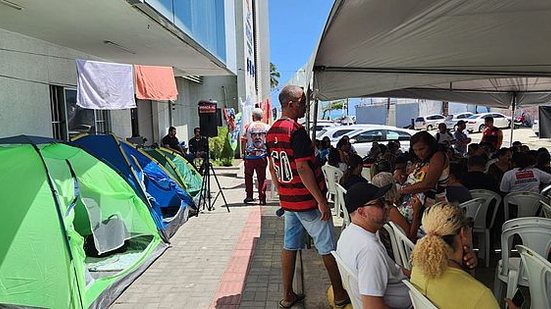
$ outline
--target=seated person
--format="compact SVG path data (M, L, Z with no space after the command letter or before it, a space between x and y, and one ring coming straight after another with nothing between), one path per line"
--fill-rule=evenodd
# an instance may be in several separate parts
M387 207L393 207L398 200L399 196L396 182L392 173L388 172L380 172L371 179L372 184L378 187L384 187L390 184L392 185L384 196Z
M447 200L452 203L462 203L471 200L472 198L470 191L462 184L463 174L463 166L457 163L451 163L450 168L448 181L447 188Z
M344 173L347 169L347 164L341 160L341 156L339 150L335 148L331 147L329 151L327 164L335 167L339 169Z
M388 214L383 198L392 185L380 188L367 183L359 183L349 189L345 198L345 206L351 216L352 223L343 231L337 243L337 252L344 262L357 278L357 282L352 282L348 292L350 297L356 299L357 303L362 303L364 308L411 308L411 303L407 288L402 281L407 278L403 271L389 256L378 236L378 232L386 222Z
M205 159L208 151L208 143L206 138L200 134L200 128L195 128L194 131L194 136L193 138L189 140L189 159L193 164L193 161L197 158L201 158Z
M511 170L504 173L500 187L500 190L505 193L514 192L525 191L539 193L541 185L551 183L551 175L537 168L531 166L532 163L526 153L519 152L513 154L512 159L514 168Z
M417 241L412 254L412 266L411 281L419 290L424 295L438 308L463 308L467 309L482 308L499 308L498 304L491 291L483 284L475 279L467 270L473 269L477 265L476 257L471 250L472 244L472 221L465 217L462 209L446 202L436 204L424 211L422 225L427 235Z
M343 175L339 181L340 185L347 190L354 185L358 183L363 182L367 183L369 181L360 175L363 168L363 163L362 159L359 155L355 154L351 154L348 159L348 165L346 170Z
M489 175L485 174L486 166L487 159L483 156L475 156L469 157L467 164L467 168L468 172L464 175L463 185L470 190L477 189L484 189L499 193L499 186L495 179Z
M169 126L168 134L162 138L161 143L163 147L171 149L180 153L181 155L186 156L185 149L181 146L177 137L176 136L176 128L171 126L170 128Z

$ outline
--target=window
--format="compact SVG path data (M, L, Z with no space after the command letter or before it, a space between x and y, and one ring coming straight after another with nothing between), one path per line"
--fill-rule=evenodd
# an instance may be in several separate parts
M427 119L432 120L436 120L443 119L446 117L439 115L435 115L427 117Z
M394 140L405 141L409 141L411 137L411 135L405 132L400 131L388 130L387 130L386 134L387 132L386 140Z
M422 117L417 117L415 120L415 122L423 122L424 120L424 118Z
M370 130L361 133L355 136L356 143L363 143L383 140L384 134L383 130Z
M76 105L76 90L74 89L57 86L50 86L50 96L52 116L52 121L53 137L57 139L66 140L81 133L106 133L110 132L110 116L108 111L104 110L98 110L84 109Z
M333 134L332 138L334 139L342 136L350 132L355 131L352 129L342 129L344 130L339 130L334 133Z
M504 116L500 114L493 114L493 116L492 114L493 118L504 118Z

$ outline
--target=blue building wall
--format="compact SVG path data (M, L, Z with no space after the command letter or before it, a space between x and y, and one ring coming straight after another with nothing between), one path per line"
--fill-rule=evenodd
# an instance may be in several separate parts
M224 0L146 0L144 1L152 7L171 22L222 61L226 63L226 46L225 23L225 13Z

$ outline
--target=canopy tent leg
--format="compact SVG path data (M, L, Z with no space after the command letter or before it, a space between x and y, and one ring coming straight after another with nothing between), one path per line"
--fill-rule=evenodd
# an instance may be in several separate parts
M514 116L516 108L517 98L516 92L514 92L512 98L511 108L511 112L510 131L511 129L510 136L510 142L509 147L511 147L513 143L514 127Z

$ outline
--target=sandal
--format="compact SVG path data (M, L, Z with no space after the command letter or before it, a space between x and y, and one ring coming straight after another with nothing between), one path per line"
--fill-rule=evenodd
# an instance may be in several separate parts
M284 304L285 300L286 299L281 299L279 302L279 308L290 308L294 306L296 304L301 302L305 299L305 295L303 294L295 294L295 299L291 302L287 304Z
M347 305L351 303L351 301L349 297L344 300L340 301L335 301L334 304L335 302L335 307L338 308L343 308Z

